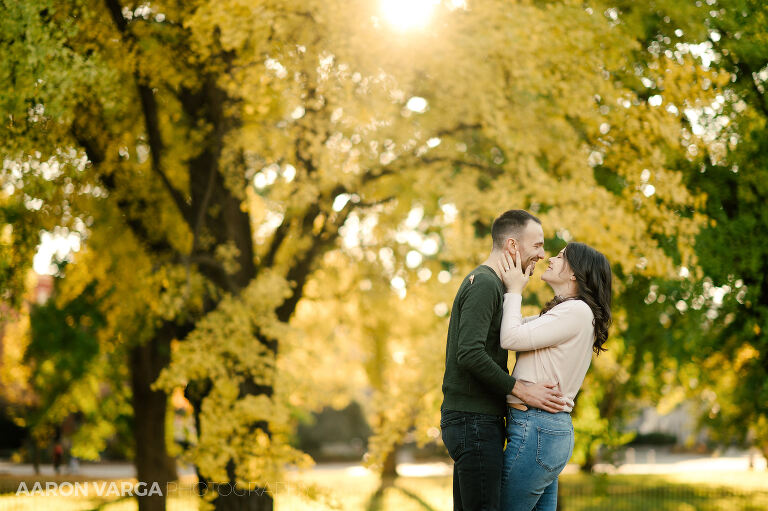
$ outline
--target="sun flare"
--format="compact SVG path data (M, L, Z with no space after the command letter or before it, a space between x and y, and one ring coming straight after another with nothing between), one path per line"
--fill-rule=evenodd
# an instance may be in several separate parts
M381 8L383 16L391 25L400 30L408 30L422 28L428 24L431 18L436 5L440 3L440 0L381 0Z

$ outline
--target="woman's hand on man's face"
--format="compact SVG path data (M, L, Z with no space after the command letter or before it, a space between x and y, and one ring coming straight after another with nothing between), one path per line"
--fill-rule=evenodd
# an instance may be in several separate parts
M499 265L502 280L506 288L507 292L520 294L527 284L534 269L534 264L530 264L528 268L522 268L521 255L519 251L515 250L513 258L509 253L504 252L500 258Z

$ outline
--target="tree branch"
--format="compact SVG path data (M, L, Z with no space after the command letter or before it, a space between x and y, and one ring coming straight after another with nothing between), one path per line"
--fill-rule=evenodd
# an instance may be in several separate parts
M290 229L289 221L284 218L282 223L279 225L274 234L269 248L261 262L260 266L265 267L271 267L274 263L276 254L286 237Z
M482 127L479 123L469 124L463 123L459 123L458 125L452 128L447 128L442 130L438 130L435 134L436 137L440 137L455 134L461 131L479 129Z
M500 167L489 166L489 165L452 158L438 157L428 157L420 159L422 162L427 164L436 163L448 163L459 166L464 166L495 173L499 172Z
M389 196L381 199L365 202L357 202L356 205L359 208L370 208L391 202L398 198L395 196Z
M288 322L304 293L304 287L313 268L312 262L329 246L336 240L339 228L343 225L353 208L352 203L347 203L334 221L326 223L320 233L312 238L312 242L309 248L300 255L289 270L286 278L294 284L293 292L276 311L279 321ZM307 222L311 215L307 215L303 224L311 229L313 221ZM311 235L311 231L305 231L305 235ZM310 217L314 218L319 212L319 208L317 213Z
M167 240L154 238L141 221L133 217L131 213L135 209L145 210L148 204L142 199L135 201L129 201L123 198L117 198L116 205L123 215L126 224L137 239L151 251L160 254L166 253L174 256L176 252ZM105 161L106 157L105 151L94 144L93 139L84 135L73 124L72 129L72 135L75 140L85 151L88 159L92 165L97 167ZM101 183L111 194L115 194L117 187L114 176L99 173L98 178Z
M158 108L153 89L141 82L144 80L136 69L133 74L140 99L151 156L151 169L157 174L176 205L183 218L190 228L193 228L192 210L182 195L172 184L162 169L162 157L163 145L159 127ZM122 9L118 0L105 0L106 5L116 26L124 41L130 39L136 42L134 37L128 31L128 25L122 13Z
M161 162L161 156L163 148L162 140L159 128L158 112L157 103L155 99L153 90L148 86L138 83L139 78L136 74L137 86L141 100L149 146L152 157L151 162L151 166L153 170L160 178L163 184L171 196L182 216L190 227L193 227L192 216L192 210L180 192L174 187L165 173L162 169Z
M123 34L127 31L127 22L124 17L122 13L122 8L117 0L105 0L106 6L110 13L112 18L120 33Z

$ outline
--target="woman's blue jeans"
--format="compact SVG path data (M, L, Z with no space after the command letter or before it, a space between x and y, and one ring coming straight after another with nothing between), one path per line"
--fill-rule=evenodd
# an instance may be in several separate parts
M501 490L501 508L505 511L555 511L557 506L557 496L558 476L566 465L572 454L574 445L574 433L570 414L563 412L553 414L534 408L524 411L509 407L507 419L507 444L504 455Z

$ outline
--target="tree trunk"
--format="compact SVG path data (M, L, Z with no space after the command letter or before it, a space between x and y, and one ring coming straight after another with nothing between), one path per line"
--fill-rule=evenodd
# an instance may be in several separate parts
M762 443L759 447L759 451L766 460L768 461L768 443Z
M231 459L227 465L227 472L230 482L222 484L209 481L200 476L199 470L198 473L198 495L202 495L216 490L219 494L213 501L215 511L273 511L274 507L274 501L267 488L257 488L249 490L236 487L235 479L235 467L234 463Z
M594 466L597 462L597 458L596 454L592 452L592 447L594 444L594 439L588 446L584 462L580 466L579 468L582 473L592 473Z
M232 483L228 485L220 486L219 490L222 494L215 499L213 503L216 511L273 511L274 507L274 501L271 495L263 488L253 489L249 491L244 489L236 489Z
M394 486L394 482L397 477L396 465L397 453L399 449L399 445L395 444L392 449L387 455L382 465L380 484L376 491L372 494L366 506L366 511L379 511L382 509L384 494L386 490Z
M398 476L396 469L397 461L398 445L394 445L392 449L389 453L385 459L383 463L381 475L382 479L386 479L393 480Z
M177 479L175 460L168 455L166 444L166 429L167 397L163 391L153 391L150 387L156 380L160 372L170 362L170 342L175 331L171 325L167 325L157 331L156 336L147 343L133 348L130 358L134 416L135 464L138 482L146 482L148 493L155 481L159 485L162 495L152 494L138 497L138 511L165 511L167 483Z
M591 455L587 455L585 461L579 468L582 473L584 473L588 474L592 473L595 463L594 459Z
M40 475L40 448L39 448L36 440L30 435L30 439L32 459L33 466L35 475Z

